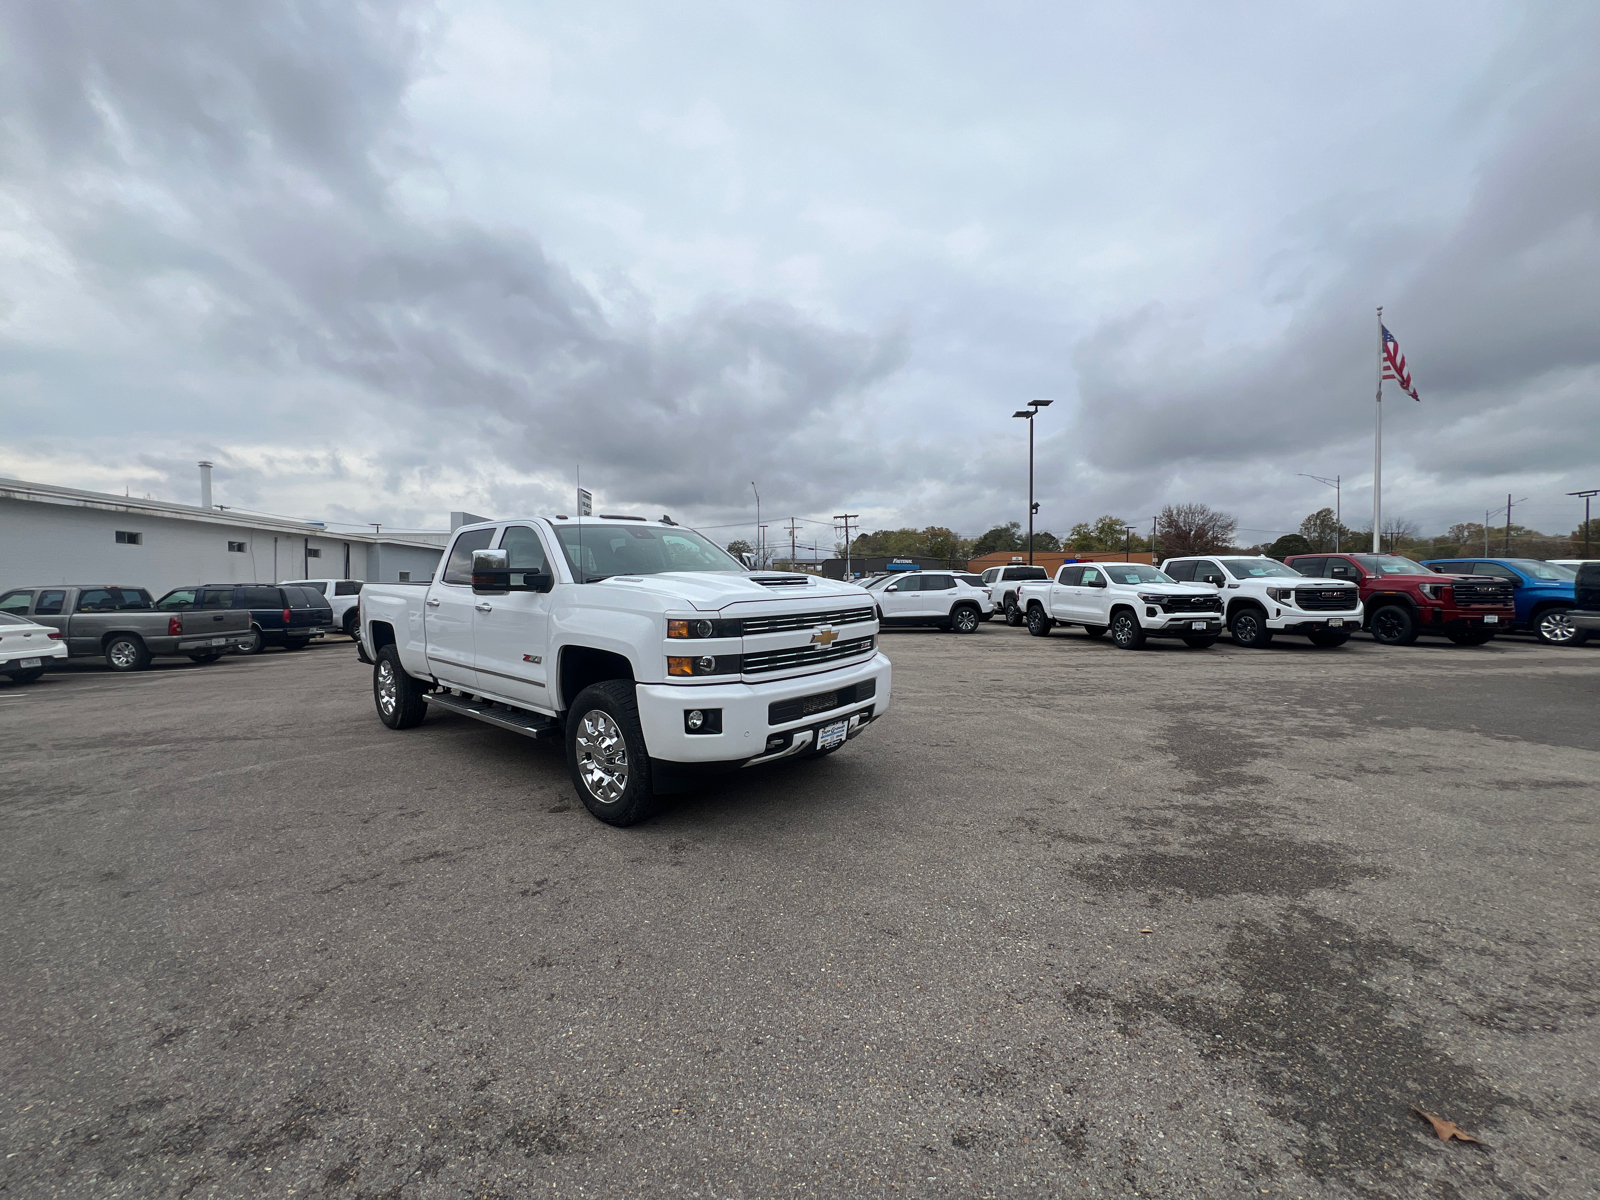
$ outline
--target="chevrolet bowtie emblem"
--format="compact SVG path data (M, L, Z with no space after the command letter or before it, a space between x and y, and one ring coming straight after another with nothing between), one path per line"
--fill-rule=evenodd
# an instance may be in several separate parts
M825 648L837 639L839 635L836 631L828 628L824 628L815 633L811 640L812 644Z

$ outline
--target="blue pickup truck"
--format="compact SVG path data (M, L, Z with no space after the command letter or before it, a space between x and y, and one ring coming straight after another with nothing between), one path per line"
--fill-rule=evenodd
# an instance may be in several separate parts
M1475 575L1501 579L1512 583L1515 608L1514 628L1531 632L1542 642L1552 645L1583 645L1588 639L1588 633L1578 629L1568 617L1575 604L1575 571L1567 566L1533 559L1511 558L1427 560L1423 565L1438 573L1460 575Z

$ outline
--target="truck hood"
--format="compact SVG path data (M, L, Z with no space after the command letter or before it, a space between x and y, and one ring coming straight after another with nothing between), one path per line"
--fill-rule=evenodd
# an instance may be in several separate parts
M801 576L768 571L748 575L699 572L671 572L642 576L619 576L588 586L626 588L635 593L646 592L665 600L685 603L700 611L718 611L731 605L768 603L785 600L807 601L864 600L869 595L857 585L813 576Z

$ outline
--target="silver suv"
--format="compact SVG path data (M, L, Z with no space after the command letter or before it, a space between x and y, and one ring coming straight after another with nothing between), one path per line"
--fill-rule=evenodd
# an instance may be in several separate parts
M881 627L933 626L966 634L974 633L991 608L988 590L968 583L966 573L951 570L904 572L869 580L864 585L876 602Z

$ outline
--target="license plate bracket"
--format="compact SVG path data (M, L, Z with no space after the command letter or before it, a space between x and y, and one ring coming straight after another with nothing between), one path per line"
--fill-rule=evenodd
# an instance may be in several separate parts
M26 669L39 668L42 664L41 658L25 658L20 661L20 668Z
M223 637L216 637L211 640L211 644L214 646L222 646L227 644L227 638Z
M820 728L818 735L818 750L828 750L843 744L846 740L848 735L848 720L840 720L825 725Z
M1327 626L1330 628L1343 628L1345 621L1341 618L1335 618L1327 620Z
M1191 624L1191 629L1195 631L1205 631L1209 625L1204 621L1193 621Z
M1499 624L1499 615L1486 615L1483 619L1485 624Z

